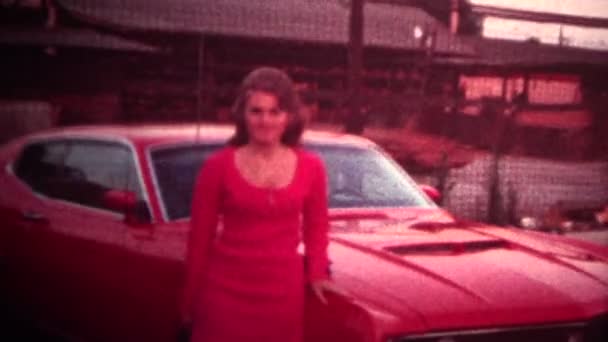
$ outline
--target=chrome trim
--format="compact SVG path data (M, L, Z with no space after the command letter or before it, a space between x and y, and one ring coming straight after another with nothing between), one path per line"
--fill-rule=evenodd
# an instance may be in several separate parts
M151 148L146 148L145 154L147 161L147 166L150 172L154 192L161 211L161 216L164 222L169 222L165 203L162 191L159 185L156 170L153 166L151 152L152 154Z
M5 171L8 175L15 176L16 176L14 172L13 165L13 161L9 161L5 166Z
M45 201L49 201L58 202L70 206L95 212L96 213L114 217L118 219L123 218L124 214L123 214L107 209L100 208L88 206L83 205L76 202L73 202L58 198L50 197L42 193L38 192L31 188L28 184L24 182L18 177L15 178L31 191L34 196L41 200Z
M425 199L430 207L438 208L438 205L431 199L427 196L425 192L421 189L419 185L405 169L405 168L398 163L387 151L383 149L379 146L375 146L374 150L378 152L382 155L393 165L404 178L408 182L411 187L417 190L418 194Z
M83 209L108 216L115 217L118 221L124 217L124 214L107 209L100 208L88 206L83 205L76 202L73 202L62 199L45 196L44 194L36 193L41 199L50 200L68 205L82 209Z
M40 137L36 137L26 140L19 153L18 157L21 157L21 153L25 147L34 143L60 141L81 140L93 142L106 142L117 143L126 146L129 150L134 159L137 176L142 192L143 200L147 205L149 209L151 217L151 223L155 223L155 216L151 205L147 187L144 181L139 158L137 151L133 142L126 138L108 134L95 134L63 133L51 134ZM15 174L11 172L16 179L30 189L35 194L43 200L53 200L62 202L73 205L79 208L84 208L100 212L105 214L120 215L113 211L104 209L87 206L73 202L46 196L32 189L30 185L24 182ZM13 171L12 166L14 160L10 162L11 171Z
M202 145L206 145L215 144L228 146L229 137L225 139L223 138L218 138L214 137L210 139L208 138L202 137L197 140L186 140L186 139L179 141L167 142L163 142L152 144L147 145L147 149L151 151L162 148L181 147L195 146Z

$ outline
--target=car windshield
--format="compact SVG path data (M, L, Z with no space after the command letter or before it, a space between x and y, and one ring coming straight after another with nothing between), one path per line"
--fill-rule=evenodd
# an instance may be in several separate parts
M424 197L411 178L393 161L381 152L372 148L335 145L307 144L306 148L318 154L324 162L328 176L328 192L330 208L364 208L387 207L429 207L435 205ZM188 145L157 148L150 152L156 180L164 206L164 212L167 219L174 220L189 217L193 188L197 173L205 159L212 153L221 147L221 145Z

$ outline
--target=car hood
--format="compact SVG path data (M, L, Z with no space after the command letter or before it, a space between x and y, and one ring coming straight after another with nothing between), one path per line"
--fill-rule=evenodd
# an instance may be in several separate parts
M529 234L514 228L510 229L456 221L437 209L419 211L412 215L387 215L383 218L375 217L369 212L359 218L355 215L333 218L333 231L330 248L331 268L335 280L357 299L361 299L378 310L408 322L408 327L413 331L456 329L470 327L507 326L553 322L565 322L583 319L608 311L608 254L596 253L551 236L544 240L542 234Z

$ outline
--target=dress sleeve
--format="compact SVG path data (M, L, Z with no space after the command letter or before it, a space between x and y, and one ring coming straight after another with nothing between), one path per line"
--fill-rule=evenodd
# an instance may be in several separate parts
M314 156L310 172L312 178L310 190L304 200L303 219L303 240L305 247L305 252L308 281L320 280L329 278L327 249L328 243L328 229L329 225L328 220L327 184L325 168L321 160Z
M220 161L216 156L211 156L204 164L197 178L193 192L190 229L188 240L186 258L186 273L181 304L181 313L184 318L192 318L198 292L206 265L209 249L217 231L220 204L221 200L222 176Z

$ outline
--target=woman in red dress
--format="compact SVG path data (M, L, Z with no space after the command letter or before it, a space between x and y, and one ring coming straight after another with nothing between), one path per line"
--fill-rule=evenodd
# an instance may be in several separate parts
M236 125L236 131L228 146L210 157L200 171L194 191L191 227L187 259L187 276L182 305L182 314L185 322L192 322L191 341L222 342L262 341L267 342L302 342L305 288L309 286L318 299L325 303L323 291L335 289L329 278L327 253L328 237L326 178L324 166L318 157L300 148L299 142L303 127L296 93L291 79L282 71L272 68L259 68L250 73L244 80L233 109ZM297 252L301 240L306 248L304 257Z

